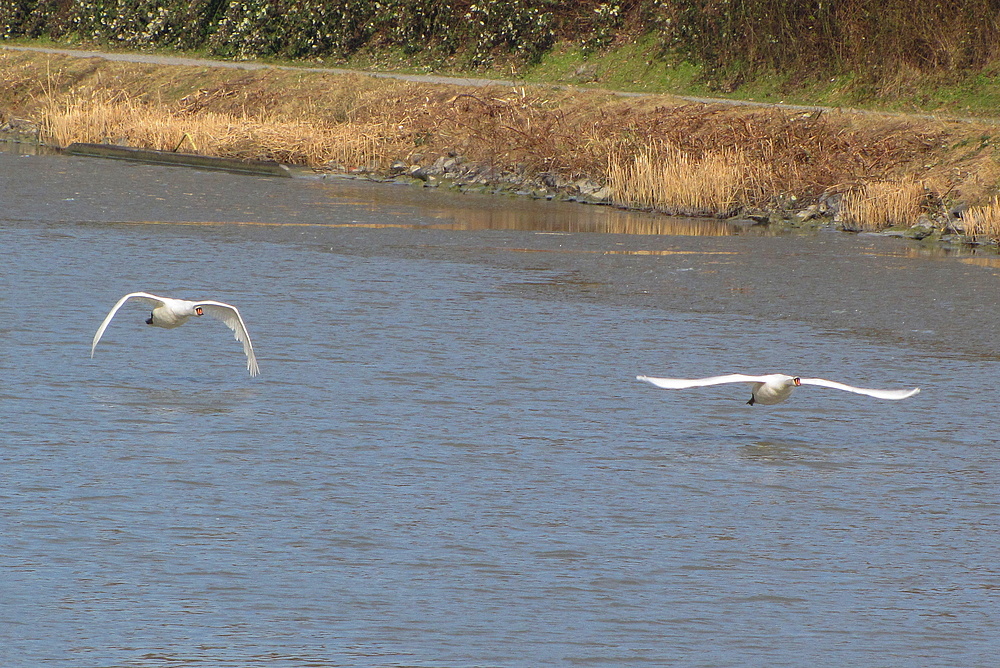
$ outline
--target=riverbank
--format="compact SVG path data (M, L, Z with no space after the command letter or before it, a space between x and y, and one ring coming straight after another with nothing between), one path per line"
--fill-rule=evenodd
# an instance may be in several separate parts
M316 170L410 180L421 185L603 203L675 214L729 217L776 225L835 225L848 230L876 231L962 243L994 243L1000 233L1000 207L995 198L1000 177L996 127L992 122L693 102L662 94L628 98L606 91L536 86L468 85L399 80L315 69L236 69L211 66L125 62L65 55L2 50L0 54L0 119L5 131L62 147L74 142L107 143L249 160L273 160Z

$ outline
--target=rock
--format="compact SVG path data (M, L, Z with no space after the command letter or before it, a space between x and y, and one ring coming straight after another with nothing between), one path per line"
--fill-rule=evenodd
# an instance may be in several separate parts
M799 211L794 215L794 219L800 222L805 222L814 219L820 215L819 206L818 204L813 204Z
M613 197L613 191L607 187L602 187L588 195L588 199L593 202L604 203L610 202Z
M751 209L744 212L743 217L744 218L749 220L756 224L766 224L770 222L770 214L760 209Z
M842 216L841 214L843 195L842 193L824 193L820 198L818 204L821 215L828 216L832 218L835 222L842 222Z
M403 174L402 173L407 170L407 163L400 160L396 160L390 165L389 170L390 174L395 175Z
M949 217L943 226L943 230L945 234L956 234L960 235L966 233L966 221L960 218L953 218Z
M915 225L907 230L903 230L899 235L899 236L918 241L925 239L934 233L934 227L924 227L920 225Z
M929 236L935 232L936 227L933 221L927 215L922 215L916 224L902 232L901 236L917 240L921 240Z
M425 168L427 175L439 175L445 172L444 165L449 158L442 156L437 158L433 164Z
M560 175L547 172L540 175L541 181L546 187L560 189L564 188L569 185L569 181Z
M966 211L970 206L966 203L962 202L951 207L948 211L948 217L951 219L959 219L963 217Z
M38 130L38 125L30 120L13 117L10 117L0 128L0 132L8 133L27 134L36 133Z
M601 186L589 178L585 178L575 181L572 185L572 187L582 194L589 195L596 192L601 189Z
M957 245L961 244L965 245L974 244L975 240L971 237L963 234L943 234L940 239L942 243L953 244Z
M416 179L423 181L427 181L430 175L426 169L418 165L412 165L407 172L410 177Z

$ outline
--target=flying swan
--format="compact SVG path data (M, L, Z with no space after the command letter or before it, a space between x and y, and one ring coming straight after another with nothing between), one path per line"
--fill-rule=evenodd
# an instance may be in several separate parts
M780 374L772 374L756 376L735 374L696 379L680 379L658 378L639 375L636 379L648 382L658 387L666 389L682 389L730 383L750 383L752 396L747 404L775 405L789 398L794 388L803 385L817 385L888 400L901 400L919 393L919 387L908 390L885 390L860 388L820 378L804 378Z
M161 297L145 292L133 292L125 295L116 303L99 327L93 339L91 353L93 358L95 348L115 314L130 299L134 298L147 302L153 306L150 316L145 322L149 325L170 329L178 327L186 322L192 316L208 315L225 323L234 333L235 339L242 343L244 352L247 358L247 368L251 377L258 375L259 369L247 329L236 307L222 302L208 300L200 301L191 301Z

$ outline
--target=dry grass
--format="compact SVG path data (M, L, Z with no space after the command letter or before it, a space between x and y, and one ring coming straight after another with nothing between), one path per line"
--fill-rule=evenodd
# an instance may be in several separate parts
M48 101L43 107L41 133L45 141L64 147L74 142L115 143L158 150L190 152L238 159L271 160L292 164L304 164L317 167L334 163L347 167L377 168L384 165L388 138L381 127L372 124L344 123L323 126L307 122L206 111L195 114L173 111L121 96L112 97L98 95L88 98L75 97Z
M616 204L678 215L702 215L723 216L730 215L746 201L745 195L751 188L753 169L749 161L739 151L729 150L707 153L697 158L671 145L661 146L650 145L642 149L630 159L613 155L608 166L608 181Z
M966 227L966 234L977 237L988 237L992 239L1000 239L1000 197L994 196L987 204L983 205L970 207L963 215Z
M871 182L851 190L845 194L841 207L841 216L845 228L860 231L878 231L897 225L912 225L917 221L925 194L923 185L912 178L901 180Z
M940 126L930 122L837 112L807 113L771 108L748 108L729 105L654 104L655 98L649 101L637 100L620 103L620 113L606 114L601 123L601 134L617 137L635 137L640 142L659 141L670 144L689 154L697 156L735 147L752 163L767 165L767 169L756 174L755 179L761 190L751 194L765 197L752 203L761 206L790 194L800 197L814 197L830 190L839 190L843 184L872 180L885 180L896 174L919 170L933 162L927 158L939 151L947 136Z

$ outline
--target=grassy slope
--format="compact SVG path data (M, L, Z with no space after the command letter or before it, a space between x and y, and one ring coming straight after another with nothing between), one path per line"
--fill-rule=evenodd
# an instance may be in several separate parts
M898 112L928 113L959 117L1000 118L1000 65L959 78L921 76L914 72L904 72L876 88L854 75L844 75L828 79L796 79L776 74L767 74L742 83L738 88L723 93L700 82L701 70L697 65L677 60L664 59L652 36L622 42L601 53L587 52L578 45L565 43L557 45L537 64L512 69L504 66L485 72L468 72L456 67L454 63L435 61L398 53L360 54L345 64L350 68L414 73L436 73L518 79L527 82L600 87L618 91L730 98L736 100L852 108ZM344 66L343 62L326 64Z

